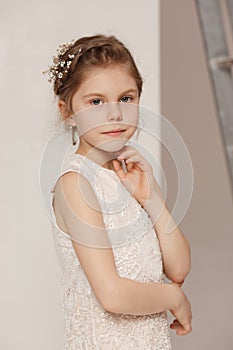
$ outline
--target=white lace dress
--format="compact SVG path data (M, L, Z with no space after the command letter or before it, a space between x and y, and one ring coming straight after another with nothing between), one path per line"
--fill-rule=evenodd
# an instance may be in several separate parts
M148 315L142 315L116 314L105 311L96 298L80 264L69 235L58 228L53 208L51 210L53 235L61 273L62 293L62 302L65 320L65 339L64 350L146 350L172 350L171 339L168 324L167 311ZM103 211L103 218L112 246L116 266L119 275L124 277L142 282L155 282L164 283L163 267L159 242L149 217L147 213L125 188L114 171L101 167L95 162L80 154L72 154L68 159L59 176L69 171L75 171L83 174L91 183ZM53 193L58 177L51 188L51 209L52 207Z

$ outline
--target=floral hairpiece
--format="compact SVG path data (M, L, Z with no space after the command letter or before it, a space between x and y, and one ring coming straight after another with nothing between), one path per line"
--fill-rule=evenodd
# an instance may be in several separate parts
M51 65L47 70L42 73L44 74L48 74L48 80L51 84L52 81L54 85L56 80L58 81L58 87L60 87L63 83L62 78L69 73L70 68L73 60L75 58L75 54L69 54L68 56L68 60L65 60L62 58L65 53L71 48L74 43L73 39L70 43L60 44L58 49L57 50L57 56L53 56L53 61ZM78 54L82 53L82 48L79 48L77 55Z

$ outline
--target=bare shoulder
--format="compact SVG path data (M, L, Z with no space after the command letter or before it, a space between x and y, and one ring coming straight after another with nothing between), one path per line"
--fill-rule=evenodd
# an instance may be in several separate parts
M61 215L65 215L67 213L67 209L73 209L73 211L79 212L81 216L85 211L93 209L101 211L98 200L90 182L84 175L78 172L74 171L69 171L61 176L58 180L55 190L55 200L60 210Z
M58 227L64 232L68 234L69 234L67 225L66 224L62 211L62 200L64 197L64 195L69 196L72 192L72 188L74 187L74 183L77 183L78 174L79 173L71 171L73 172L68 172L64 174L59 177L54 188L53 200L52 204Z

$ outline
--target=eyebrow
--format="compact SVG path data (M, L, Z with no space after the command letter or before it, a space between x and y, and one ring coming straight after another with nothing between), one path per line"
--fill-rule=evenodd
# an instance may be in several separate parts
M85 95L82 97L83 99L91 96L105 97L105 95L98 92L95 93L95 92L91 93L90 93L86 95ZM135 89L128 89L128 90L120 94L120 96L124 95L128 93L135 93L139 92Z

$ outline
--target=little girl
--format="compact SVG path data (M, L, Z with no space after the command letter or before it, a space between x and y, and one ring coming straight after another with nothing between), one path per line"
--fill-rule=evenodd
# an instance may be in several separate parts
M167 350L172 348L167 316L167 309L176 317L170 327L180 335L185 335L191 332L191 322L192 316L190 303L181 288L183 282L190 269L190 244L177 226L171 234L166 234L166 226L170 217L160 189L154 177L151 165L134 147L125 145L138 129L138 110L142 87L142 78L128 49L114 36L96 35L88 37L83 37L72 43L61 45L49 71L61 115L65 123L71 127L73 144L75 144L75 129L79 139L79 144L75 153L70 155L62 171L52 187L51 204L52 208L54 236L62 274L62 285L65 322L65 350L93 349L124 350L134 349L151 350ZM173 282L164 284L164 275Z

